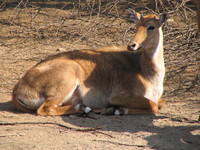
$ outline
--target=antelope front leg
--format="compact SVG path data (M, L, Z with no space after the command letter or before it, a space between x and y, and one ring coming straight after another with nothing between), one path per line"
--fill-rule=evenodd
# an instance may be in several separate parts
M154 114L157 113L153 111L149 111L140 109L132 109L123 107L119 109L116 109L114 113L116 115L129 115L133 114L142 115Z
M157 103L154 102L144 97L140 96L133 95L133 96L126 97L122 98L118 97L113 97L110 102L112 106L113 105L116 106L120 106L121 108L115 110L114 114L116 115L131 114L155 114L157 113L159 108Z
M154 114L158 112L158 110L159 110L164 106L166 105L166 101L162 99L159 99L158 104L157 104L154 102L150 100L149 99L149 104L150 108L147 108L147 110L136 109L132 109L123 107L119 109L116 109L115 111L115 115L119 115L124 114L124 115L129 114Z

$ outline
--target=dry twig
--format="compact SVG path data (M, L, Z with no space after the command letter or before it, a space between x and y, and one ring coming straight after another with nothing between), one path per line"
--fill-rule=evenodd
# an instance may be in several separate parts
M88 131L94 131L102 129L102 127L90 128L77 128L68 126L60 123L50 122L0 122L0 126L10 125L14 125L27 124L37 124L50 125L54 125L62 127L70 130L77 131L85 132Z

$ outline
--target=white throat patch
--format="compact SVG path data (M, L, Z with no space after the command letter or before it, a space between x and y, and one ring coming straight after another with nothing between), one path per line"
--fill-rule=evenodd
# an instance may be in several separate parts
M144 96L149 99L157 103L158 103L158 101L162 95L163 91L163 83L165 74L165 70L163 54L163 35L162 30L163 29L159 28L159 42L157 48L156 46L155 52L153 56L153 61L155 65L157 73L155 75L151 80L150 82L151 86L148 87L147 91Z

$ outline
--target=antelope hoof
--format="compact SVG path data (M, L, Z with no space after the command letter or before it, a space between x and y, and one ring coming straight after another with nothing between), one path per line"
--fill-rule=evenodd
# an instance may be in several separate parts
M115 111L115 108L113 107L108 107L110 108L106 108L102 110L101 115L114 115Z

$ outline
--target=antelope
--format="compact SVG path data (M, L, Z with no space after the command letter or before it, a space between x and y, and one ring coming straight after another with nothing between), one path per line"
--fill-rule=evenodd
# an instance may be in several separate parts
M104 115L116 115L139 114L154 114L158 112L159 108L164 105L165 101L161 99L163 91L163 82L165 74L164 58L163 53L163 39L162 26L167 18L165 13L159 16L153 14L144 16L131 9L131 14L132 18L136 24L136 30L132 44L125 46L115 46L107 47L95 50L79 50L61 53L53 56L48 57L30 69L26 73L18 82L14 87L12 97L13 95L12 102L17 109L23 112L37 112L38 115L47 116L66 115L95 112Z

